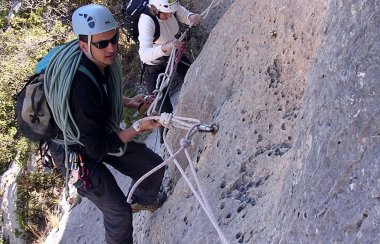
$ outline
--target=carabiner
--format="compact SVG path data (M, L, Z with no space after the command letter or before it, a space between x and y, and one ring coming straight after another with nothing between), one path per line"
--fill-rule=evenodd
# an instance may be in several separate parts
M220 127L216 124L209 125L203 124L199 125L198 124L197 129L201 132L208 132L214 134L218 132L219 128Z

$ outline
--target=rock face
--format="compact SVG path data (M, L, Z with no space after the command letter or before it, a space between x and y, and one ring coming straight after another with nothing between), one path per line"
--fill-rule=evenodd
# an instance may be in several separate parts
M206 195L220 228L230 243L380 243L380 80L380 0L351 1L308 1L302 0L254 1L250 0L220 1L206 25L211 32L201 54L190 68L179 96L179 103L174 114L199 119L206 123L219 123L218 134L196 134L189 149ZM169 190L168 200L154 213L139 213L134 216L135 243L221 243L217 233L178 170L171 163L164 183ZM101 223L102 217L87 200L72 210L78 221L68 221L76 228L66 227L61 243L104 241L104 231ZM177 150L184 131L173 129L169 131L169 143ZM193 6L200 12L212 1L196 1ZM183 155L178 159L191 179L191 174ZM92 232L86 229L82 226L91 226Z
M352 243L380 243L380 237L380 82L380 50L379 45L380 1L261 1L241 0L234 1L212 31L200 55L189 71L181 91L175 114L199 119L207 123L218 123L220 128L216 135L202 134L195 136L190 150L196 163L196 168L207 197L221 229L230 243L329 243L333 242ZM167 202L153 214L139 214L135 219L135 238L138 243L216 243L220 242L217 234L184 180L171 164L168 171L171 192ZM184 133L174 129L169 132L170 142L176 149ZM187 166L184 156L180 157L181 165Z
M2 194L0 198L1 212L1 216L2 224L0 230L1 241L8 240L9 243L24 243L21 239L17 238L15 234L16 231L19 227L17 220L16 213L15 215L16 207L16 189L17 185L15 181L16 177L20 173L20 168L18 164L14 162L12 162L9 168L0 178L0 188Z

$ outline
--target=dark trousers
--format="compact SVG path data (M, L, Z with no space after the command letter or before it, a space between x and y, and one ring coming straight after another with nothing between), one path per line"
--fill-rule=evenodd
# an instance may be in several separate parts
M106 242L110 244L133 243L133 238L132 213L131 206L126 201L126 197L117 183L114 177L104 163L100 162L91 162L85 157L85 164L90 168L89 179L91 183L91 188L86 190L82 186L77 189L80 195L86 197L90 200L102 211L103 215L105 231L105 236ZM102 160L123 174L132 178L132 185L141 177L146 173L158 165L163 162L162 158L151 150L144 144L129 141L127 149L124 155L120 157L108 156ZM142 204L147 204L155 202L162 183L164 172L163 168L140 183L133 196L134 200Z

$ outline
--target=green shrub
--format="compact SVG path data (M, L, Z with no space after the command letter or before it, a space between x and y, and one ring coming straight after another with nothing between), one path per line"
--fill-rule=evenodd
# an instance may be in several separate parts
M17 208L16 212L17 218L21 231L19 230L23 239L28 243L34 242L36 241L45 235L45 231L48 224L46 216L50 213L58 211L57 202L59 198L63 184L62 176L57 171L53 171L53 173L47 173L40 169L36 170L38 171L32 173L24 171L18 175L16 182L18 187L17 190L17 199L16 204Z

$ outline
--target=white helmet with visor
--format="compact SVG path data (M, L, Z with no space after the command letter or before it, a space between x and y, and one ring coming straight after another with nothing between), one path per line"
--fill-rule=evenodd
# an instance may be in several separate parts
M150 0L149 3L149 4L154 5L157 9L159 11L165 13L173 13L177 11L180 6L178 0Z

